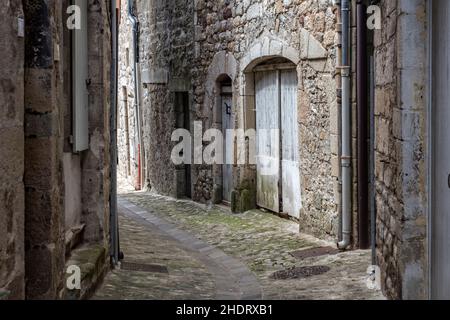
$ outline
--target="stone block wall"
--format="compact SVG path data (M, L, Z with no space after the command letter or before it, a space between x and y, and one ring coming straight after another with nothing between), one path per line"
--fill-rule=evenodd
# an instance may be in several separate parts
M176 123L176 92L182 92L192 95L192 85L190 85L191 69L193 61L193 1L172 0L166 1L136 1L137 14L140 24L140 39L141 93L143 148L145 155L146 177L146 185L156 192L177 197L177 186L178 182L176 168L171 159L171 152L175 144L171 139L173 131L177 128Z
M127 178L128 182L135 185L138 173L138 154L137 123L135 103L136 103L133 76L134 60L134 52L132 36L132 25L128 16L128 1L122 1L121 6L119 32L119 69L118 76L119 80L118 89L118 136L119 172L122 176Z
M60 45L60 38L62 27L60 4L54 1L25 1L24 8L26 22L25 69L25 169L24 181L26 193L25 198L25 222L27 298L32 299L41 298L46 299L57 297L62 289L65 250L64 243L64 227L62 158L62 120L60 80L61 68L59 57L54 55Z
M427 298L428 292L427 213L427 119L427 101L426 97L427 77L427 24L426 17L427 1L422 0L412 1L387 1L381 1L383 28L375 33L375 123L376 137L375 164L377 227L377 259L382 270L384 291L390 298L419 299Z
M119 116L118 125L119 171L121 175L127 177L129 182L135 186L138 179L139 149L142 157L143 188L159 193L176 197L178 193L177 189L185 181L180 181L177 169L171 159L171 153L175 143L171 141L172 133L177 128L176 109L176 95L183 92L192 97L192 87L190 77L193 58L193 3L179 0L160 1L128 0L121 3L121 13L119 33ZM134 54L132 26L128 14L128 1L132 1L133 10L139 21L138 57L140 62L137 67L138 79L138 97L135 97L133 73ZM139 146L138 133L138 109L142 140ZM136 111L136 102L139 107Z
M111 37L110 14L110 2L106 0L89 0L88 13L88 41L89 77L90 83L88 87L89 97L89 149L82 153L81 163L82 175L81 179L82 201L82 213L81 222L86 225L84 236L85 241L94 243L101 242L105 248L109 247L110 195L110 151L111 145L110 140L111 78Z
M70 90L70 37L67 37L66 20L67 1L30 0L26 1L8 1L1 9L1 46L6 49L1 63L2 74L0 78L0 138L0 292L1 298L20 299L54 299L63 297L66 255L65 232L74 225L66 222L66 206L71 192L80 193L82 214L78 221L84 224L83 242L86 246L92 242L108 251L109 245L109 206L110 88L111 41L110 36L109 1L90 0L88 13L89 37L89 127L90 141L89 150L76 155L72 153L69 139L71 123L70 118L71 101ZM72 175L80 176L81 181L68 187L67 181L73 179ZM65 157L70 159L73 167L64 162ZM102 254L101 259L107 263L107 254Z
M13 299L24 299L25 292L24 279L25 275L24 252L24 187L23 183L24 163L24 86L23 82L24 72L23 64L24 56L24 39L19 30L19 20L24 18L21 0L4 2L0 8L0 46L2 50L2 58L0 62L1 73L0 78L0 292L4 292L5 296L0 298Z

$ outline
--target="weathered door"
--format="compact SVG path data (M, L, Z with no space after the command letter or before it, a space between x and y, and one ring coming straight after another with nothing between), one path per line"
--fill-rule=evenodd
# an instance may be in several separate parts
M223 91L228 91L227 88L222 88L222 119L223 135L226 139L224 145L224 162L222 171L223 173L223 182L222 186L223 194L222 196L225 203L231 203L232 181L233 150L234 145L234 141L230 141L227 137L227 131L233 129L232 116L232 103L231 86L229 92L229 93Z
M257 205L275 212L280 212L280 195L279 191L280 175L280 136L279 132L280 122L280 94L279 71L266 71L255 73L256 105L257 145Z
M431 252L432 259L431 272L432 299L450 299L450 125L450 48L450 0L433 0L433 19L432 78L432 115L433 123L432 127L433 143L432 170L432 213Z
M277 212L282 212L298 218L300 213L301 205L300 175L297 112L297 94L298 86L297 73L295 69L263 71L255 73L256 93L257 152L257 202L258 206Z
M300 218L301 202L300 175L298 126L297 119L297 99L298 83L296 69L281 71L281 124L282 166L281 170L282 174L282 211L296 218Z

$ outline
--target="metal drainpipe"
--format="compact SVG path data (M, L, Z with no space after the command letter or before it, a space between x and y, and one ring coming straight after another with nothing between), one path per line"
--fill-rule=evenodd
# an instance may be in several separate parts
M342 93L342 85L341 70L339 67L342 61L342 26L340 6L340 1L336 1L334 2L336 14L336 28L338 36L336 46L336 66L335 79L337 91L337 113L338 131L337 135L338 143L338 157L340 160L341 154L341 149L342 141L341 137L342 125L341 121ZM338 209L338 214L340 218L342 215L342 199L341 195L342 189L341 172L341 168L339 168L338 179L338 190L339 198L337 199ZM338 241L341 241L342 225L341 220L339 223L339 230L338 228L339 237Z
M341 157L342 175L342 240L338 244L338 248L345 251L350 246L351 242L352 224L351 226L352 214L351 200L352 194L352 177L351 138L351 109L350 100L351 90L350 83L351 83L349 51L350 43L350 0L341 0L341 7L342 31L342 63L341 67L342 77L342 153Z
M134 59L133 70L134 92L135 124L137 135L137 148L138 170L138 174L136 188L139 191L142 187L142 170L141 165L142 161L141 156L142 152L141 151L142 145L140 115L139 101L140 97L139 88L138 74L139 62L139 45L138 41L139 27L139 22L137 17L135 16L133 8L133 0L128 0L128 17L132 24L133 36L133 53Z
M117 39L117 21L116 0L111 0L111 47L112 51L111 70L111 86L110 131L111 146L110 157L110 176L111 182L110 193L110 219L111 255L111 261L114 266L118 264L120 255L119 240L119 233L117 207L117 124L117 69L117 52L118 48Z
M371 235L372 262L373 266L377 264L376 247L376 217L375 194L375 174L374 176L375 169L374 165L375 161L374 157L375 143L374 139L375 135L374 120L375 122L374 113L374 86L375 82L374 73L374 58L371 54L370 61L370 69L369 73L370 83L370 144L370 155L369 160L370 175L369 173L370 181L370 190L369 194L370 204L370 213Z
M369 170L368 147L368 93L367 54L367 38L365 25L366 19L366 5L360 0L357 4L357 77L357 85L358 133L358 224L359 249L368 249L370 245L369 232Z

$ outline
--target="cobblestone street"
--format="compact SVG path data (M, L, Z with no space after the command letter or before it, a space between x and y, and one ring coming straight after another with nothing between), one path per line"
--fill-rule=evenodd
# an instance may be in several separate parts
M121 248L125 255L124 266L130 263L142 265L167 267L168 273L158 272L131 271L127 268L112 271L106 278L104 284L96 294L95 299L317 299L384 299L381 292L369 290L366 285L366 271L370 263L370 251L357 251L326 255L300 260L291 255L294 251L333 245L305 235L297 234L298 224L261 211L255 210L235 216L222 207L207 207L188 201L182 201L147 193L136 193L130 192L122 195L118 205L121 215ZM329 271L319 275L283 280L272 275L276 272L306 266L319 266Z

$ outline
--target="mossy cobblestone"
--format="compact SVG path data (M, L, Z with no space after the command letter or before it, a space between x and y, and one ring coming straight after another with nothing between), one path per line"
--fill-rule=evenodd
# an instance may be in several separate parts
M280 218L270 213L254 210L238 215L232 213L221 207L201 205L190 201L178 200L149 193L129 193L121 196L154 216L163 218L205 242L220 249L227 254L243 262L256 276L261 286L264 299L383 299L381 292L369 290L366 285L366 271L370 263L370 251L356 251L307 259L300 261L291 256L292 251L331 244L298 233L298 225L291 221ZM298 266L313 266L316 265L325 265L331 268L328 273L303 279L281 280L276 280L269 278L274 272ZM160 288L169 285L165 290L169 291L170 283L164 281ZM203 290L208 289L214 291L212 282L208 288L199 288ZM195 273L195 267L186 273ZM141 241L136 233L135 241ZM212 294L203 296L213 298ZM187 290L196 290L188 286ZM183 258L182 265L186 263ZM197 277L192 274L192 278Z

